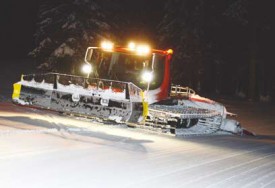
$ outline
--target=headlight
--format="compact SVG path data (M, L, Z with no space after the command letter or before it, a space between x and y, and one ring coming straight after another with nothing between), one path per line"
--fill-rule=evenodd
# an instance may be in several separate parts
M136 48L136 44L133 42L131 42L128 44L128 48L132 51L134 51Z
M136 51L138 55L148 55L150 51L150 47L146 45L141 45L136 47Z
M82 67L82 72L86 74L90 74L92 71L92 66L89 64L84 64Z
M112 51L114 46L115 45L111 42L105 41L101 43L101 48L102 46L103 50L110 51Z
M142 76L142 80L146 82L151 82L153 79L153 73L148 71L144 71L146 72L143 72Z

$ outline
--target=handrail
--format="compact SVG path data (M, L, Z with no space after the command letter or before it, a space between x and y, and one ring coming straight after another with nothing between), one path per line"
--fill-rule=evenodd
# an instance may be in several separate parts
M176 95L189 96L191 94L196 94L194 90L192 88L180 86L178 85L174 85L176 86L172 86L171 89L171 94L172 96Z

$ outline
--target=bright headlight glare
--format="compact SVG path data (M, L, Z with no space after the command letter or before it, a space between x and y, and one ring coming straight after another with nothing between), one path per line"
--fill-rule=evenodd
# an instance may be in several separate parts
M128 45L128 48L132 51L134 51L136 47L136 44L134 42L130 42Z
M89 64L84 64L82 67L82 72L86 74L90 74L92 71L92 66Z
M144 71L146 72L143 72L142 76L142 80L146 82L151 82L153 79L153 73L148 71Z
M111 51L113 49L114 45L112 42L105 41L101 43L101 47L105 50Z
M137 46L136 50L138 55L147 55L150 51L150 47L146 45L139 45L141 46Z

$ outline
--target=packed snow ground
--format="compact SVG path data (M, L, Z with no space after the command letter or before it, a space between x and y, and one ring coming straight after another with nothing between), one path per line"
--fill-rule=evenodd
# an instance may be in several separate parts
M0 187L108 187L219 187L275 187L275 145L274 116L269 118L269 123L255 118L249 128L266 134L255 137L223 136L188 137L184 138L153 134L142 130L129 128L124 126L102 125L93 121L59 115L51 112L20 107L7 102L1 102L0 107ZM254 112L250 111L249 117L253 117ZM237 105L241 111L241 104Z
M63 116L52 112L21 107L10 104L11 87L12 83L19 80L21 73L30 73L25 71L23 66L17 67L7 64L9 68L5 68L0 70L0 181L0 187L7 188L68 187L117 187L121 188L166 187L270 187L275 187L275 107L270 105L228 100L219 100L219 102L224 103L230 112L239 114L237 118L248 130L255 132L258 136L254 137L244 137L227 135L219 136L189 137L175 137L156 134L137 129L128 128L124 125L103 125L99 123L79 118ZM10 67L14 70L12 76L8 71Z

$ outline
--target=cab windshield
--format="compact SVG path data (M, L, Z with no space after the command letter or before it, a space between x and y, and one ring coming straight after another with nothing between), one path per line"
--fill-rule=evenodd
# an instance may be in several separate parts
M153 79L150 83L150 89L155 89L159 87L163 81L164 67L165 56L158 54L153 54L149 56L141 56L130 54L121 53L115 52L107 52L96 49L94 49L89 61L93 67L93 72L91 76L95 78L107 79L120 81L131 82L143 89L147 88L147 83L142 80L142 74L146 71L153 72Z

